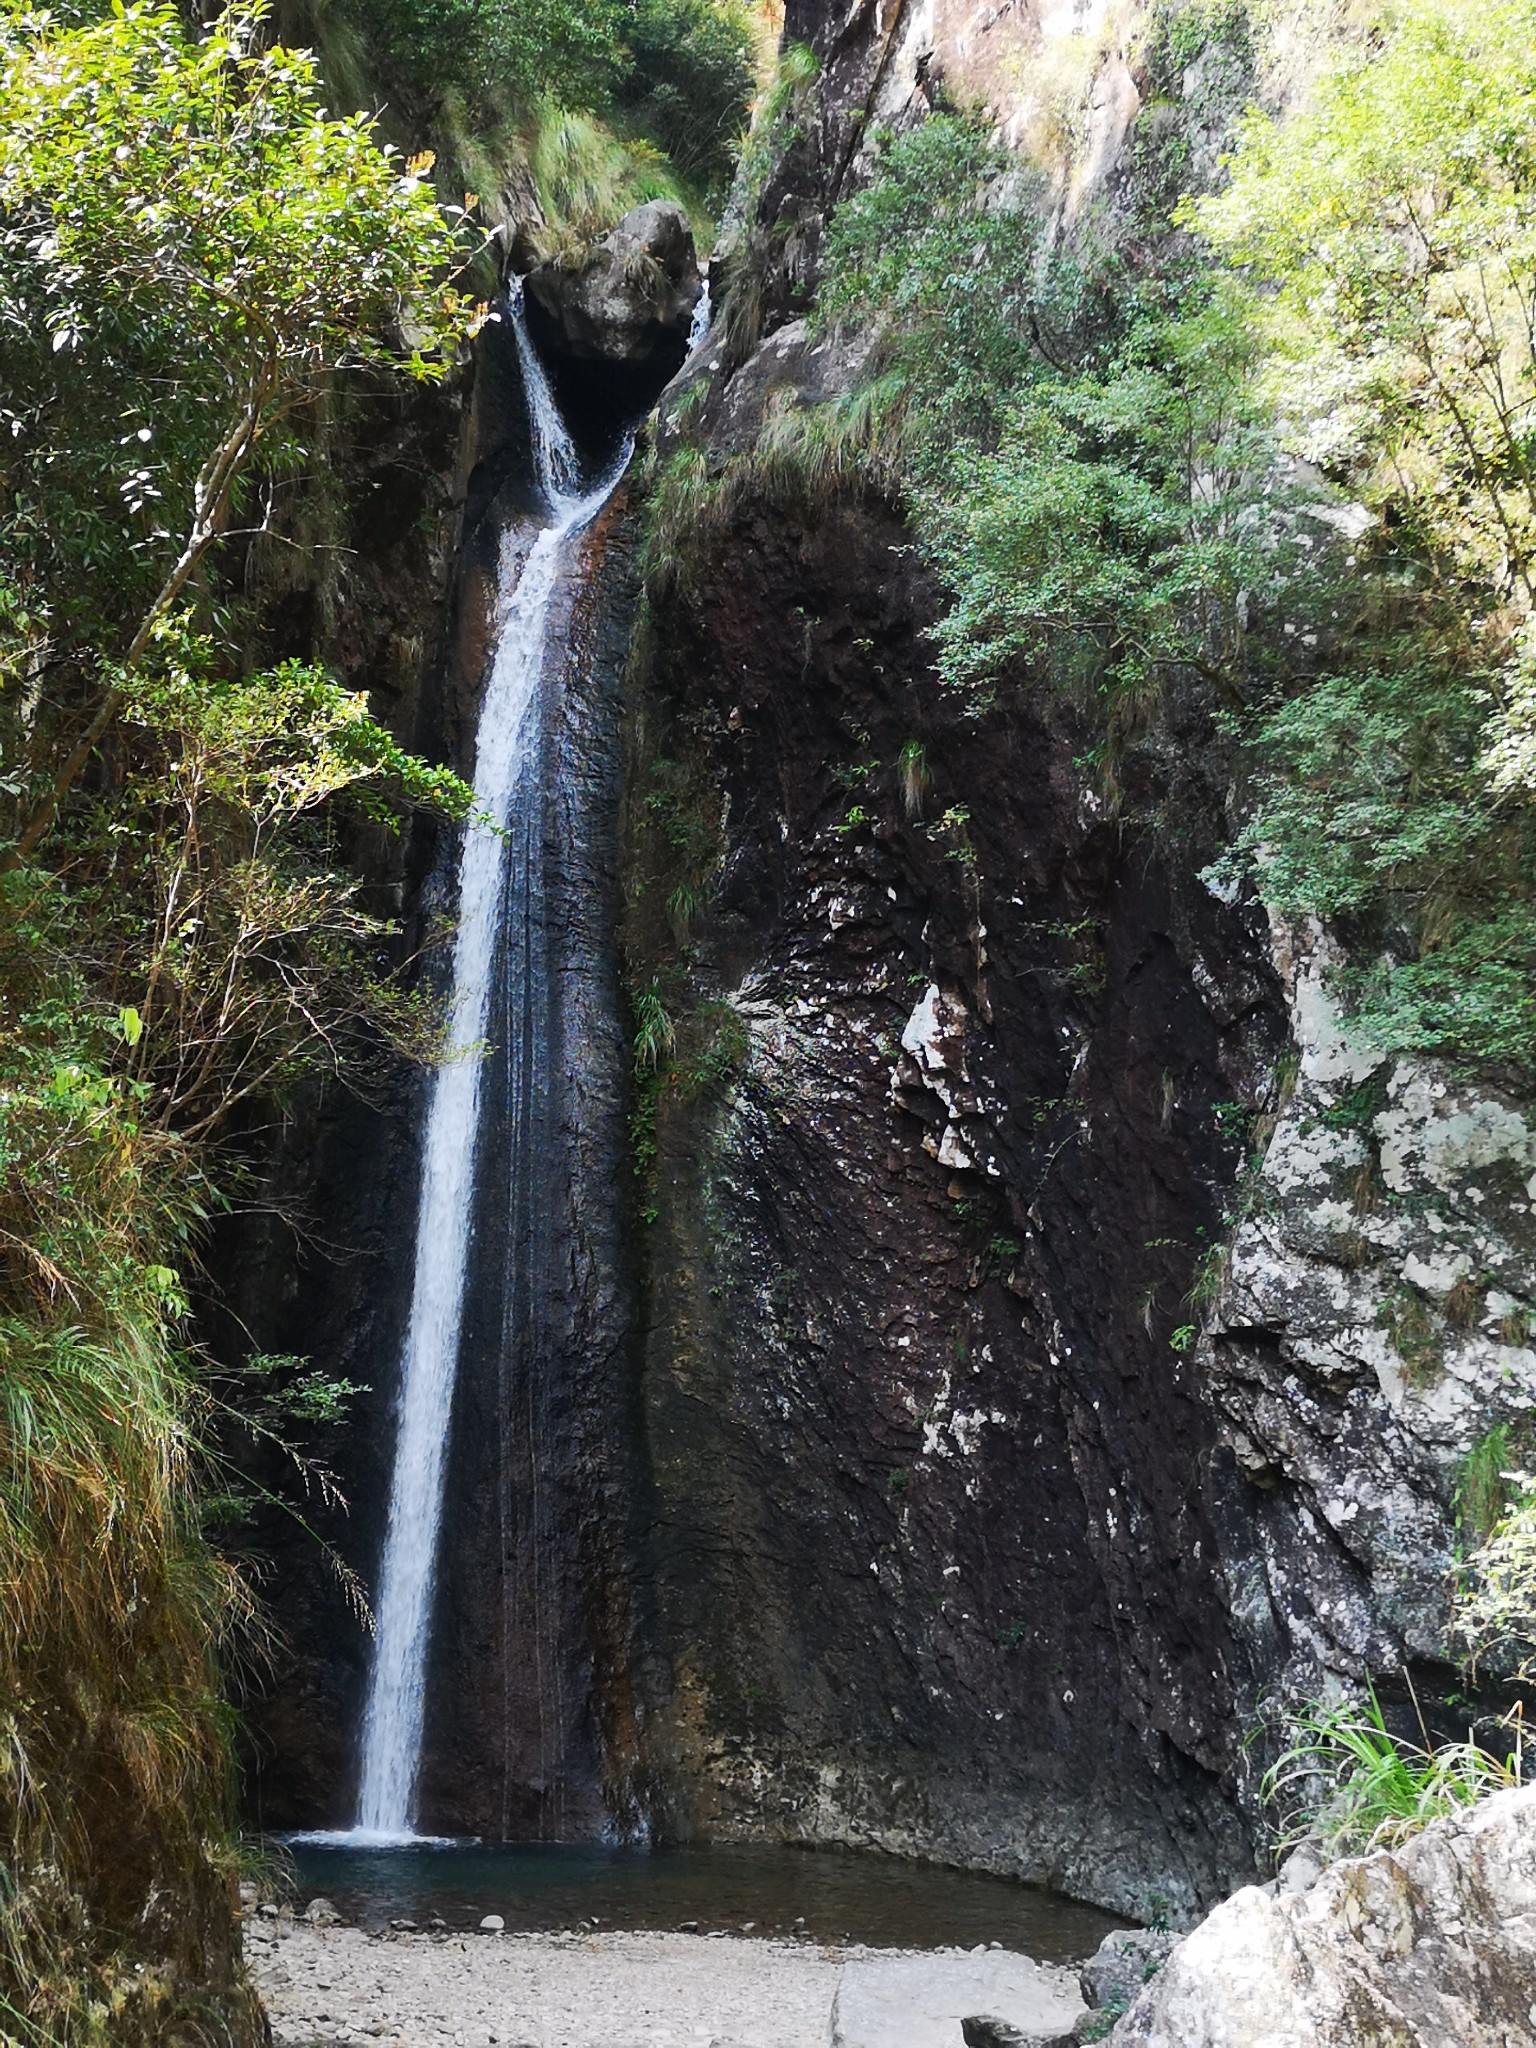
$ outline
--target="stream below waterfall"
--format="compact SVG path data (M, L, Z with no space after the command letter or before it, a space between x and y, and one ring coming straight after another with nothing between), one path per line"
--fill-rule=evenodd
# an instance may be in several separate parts
M820 1942L851 1941L874 1947L925 1948L996 1943L1047 1962L1069 1962L1090 1954L1109 1930L1127 1923L1099 1910L1014 1880L865 1853L738 1844L653 1849L595 1844L453 1844L386 1850L298 1843L293 1848L303 1901L321 1894L365 1928L378 1929L404 1918L426 1927L435 1915L453 1929L475 1928L485 1915L498 1914L512 1931L548 1931L595 1922L605 1931L671 1930L696 1922L697 1931L772 1936L801 1931Z

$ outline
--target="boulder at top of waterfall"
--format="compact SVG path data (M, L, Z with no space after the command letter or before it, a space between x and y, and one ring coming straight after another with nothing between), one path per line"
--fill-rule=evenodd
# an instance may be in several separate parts
M630 363L647 362L684 347L702 287L691 226L684 208L672 201L656 200L637 207L573 263L550 262L531 272L527 288L558 330L559 346L579 358Z
M1511 2048L1536 2033L1536 1785L1501 1794L1428 1828L1399 1848L1333 1864L1306 1893L1273 1895L1253 1886L1230 1897L1181 1943L1111 2036L1116 2048L1343 2048L1343 2043L1388 2042L1418 2048Z

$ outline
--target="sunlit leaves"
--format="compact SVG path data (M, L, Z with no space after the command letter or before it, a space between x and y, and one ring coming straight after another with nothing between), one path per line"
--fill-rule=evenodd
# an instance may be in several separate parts
M416 166L382 149L366 118L328 119L310 57L261 44L258 0L236 0L204 42L190 40L174 8L141 4L84 24L0 7L0 375L10 431L0 436L0 485L8 510L5 551L18 588L32 597L35 630L119 648L202 519L218 525L256 472L293 463L293 416L329 377L350 366L396 364L417 377L439 377L454 361L472 311L452 287L462 245ZM244 421L248 427L229 467L199 496L199 480Z
M1531 599L1536 553L1536 7L1528 0L1411 0L1379 41L1338 64L1320 85L1314 105L1275 125L1255 116L1244 135L1229 189L1196 209L1203 231L1271 287L1271 329L1289 371L1280 388L1308 451L1338 468L1371 501L1384 505L1451 570L1488 589Z

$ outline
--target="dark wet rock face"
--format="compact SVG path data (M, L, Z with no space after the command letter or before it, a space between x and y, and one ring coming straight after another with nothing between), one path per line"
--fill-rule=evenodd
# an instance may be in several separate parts
M1217 1436L1189 1357L1187 1296L1240 1162L1214 1106L1255 1099L1284 1025L1261 934L1199 884L1216 806L1208 717L1190 705L1124 769L1140 779L1114 815L1091 798L1074 758L1083 741L1068 710L1027 685L978 718L932 680L923 637L932 607L898 520L878 506L842 504L815 521L746 520L694 597L658 617L659 660L636 719L630 802L631 973L642 982L666 941L657 924L645 822L665 800L654 763L687 764L698 806L722 822L716 904L698 934L691 1004L728 1006L743 1053L728 1086L682 1076L660 1096L652 1222L644 1228L644 1421L651 1460L657 1716L646 1745L674 1826L860 1842L1014 1871L1134 1908L1151 1885L1188 1907L1246 1866L1243 1832L1224 1785L1233 1760L1233 1656L1207 1480Z
M685 209L674 202L657 200L632 210L615 228L570 263L547 263L531 272L527 288L553 324L558 348L574 357L611 364L667 362L671 368L681 361L693 313L702 291L692 231Z

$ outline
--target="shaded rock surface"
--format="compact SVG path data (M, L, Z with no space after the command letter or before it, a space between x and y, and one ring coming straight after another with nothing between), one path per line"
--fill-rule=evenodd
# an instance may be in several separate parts
M1453 1513L1458 1466L1487 1430L1527 1419L1536 1407L1536 1122L1519 1106L1422 1063L1384 1057L1343 1025L1325 981L1333 950L1318 930L1275 932L1300 1064L1234 1235L1202 1355L1208 1387L1239 1469L1256 1484L1255 1515L1234 1526L1227 1564L1232 1608L1254 1664L1303 1695L1334 1679L1417 1666L1427 1684L1459 1654L1450 1632L1450 1587L1458 1540Z
M1335 1864L1306 1895L1273 1897L1256 1887L1240 1891L1177 1947L1164 1969L1110 2036L1116 2048L1399 2048L1524 2048L1536 2035L1536 1786L1495 1796L1467 1814L1437 1823L1399 1849Z
M631 211L605 236L573 263L547 263L531 272L527 288L552 321L560 348L576 357L621 363L648 362L671 351L679 360L702 289L691 226L684 208L672 201L654 200Z
M1167 1958L1175 1944L1174 1935L1143 1929L1117 1930L1106 1936L1095 1955L1084 1965L1079 1978L1082 1994L1089 2007L1097 2010L1109 2005L1129 2007Z
M644 986L669 947L672 837L717 835L691 950L691 1025L712 1043L660 1098L644 1258L643 1421L650 1467L645 1762L666 1825L703 1834L770 1832L943 1856L1042 1880L1136 1913L1151 1888L1186 1913L1253 1870L1229 1790L1236 1667L1222 1575L1215 1421L1191 1364L1186 1300L1243 1158L1216 1105L1262 1103L1285 1018L1262 923L1213 897L1197 877L1218 837L1221 765L1207 706L1177 699L1163 735L1126 766L1134 785L1117 816L1099 807L1073 767L1085 739L1068 706L1021 686L979 717L936 682L925 637L936 601L889 506L841 500L810 520L746 511L693 591L657 616L665 656L633 703L625 861L631 982ZM897 763L912 748L926 779L915 807L903 797ZM1155 828L1153 796L1180 824Z

